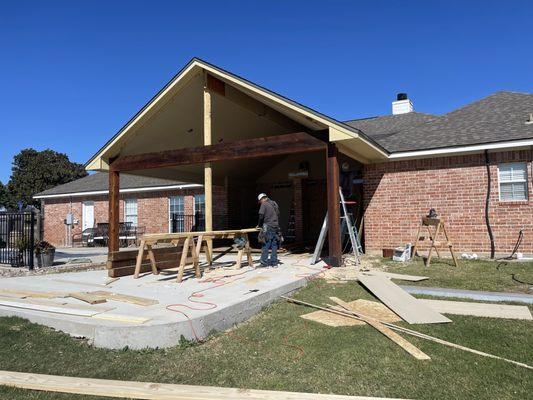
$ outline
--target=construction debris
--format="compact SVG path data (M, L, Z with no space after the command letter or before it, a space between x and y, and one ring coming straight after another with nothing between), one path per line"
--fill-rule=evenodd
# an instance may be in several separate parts
M487 353L450 342L406 328L386 322L382 322L382 324L398 332L400 332L441 344L449 347L461 350L486 357L500 360L528 369L533 370L533 366ZM361 318L355 313L344 308L344 311L334 308L327 308L284 296L281 297L292 303L303 305L317 309L331 312L339 315L350 316L361 321Z
M363 299L359 299L348 303L347 303L352 311L359 312L367 316L381 321L390 322L398 322L402 320L399 317L384 305L380 303ZM366 325L365 321L360 321L352 318L334 314L326 311L317 310L308 314L300 315L301 318L334 327L349 326L357 326Z
M419 349L406 340L376 319L366 316L362 314L351 309L350 305L338 298L334 297L330 297L330 299L343 308L352 312L354 316L358 317L371 326L387 337L415 358L419 360L430 360L430 357L424 353Z
M137 305L146 306L151 306L160 303L156 300L134 296L117 293L102 291L96 291L94 292L89 292L89 294L106 299L107 300L111 300L133 304Z
M389 279L382 276L372 276L360 274L358 280L369 290L391 309L403 319L411 324L438 323L444 323L451 322L451 320L432 309L403 290Z

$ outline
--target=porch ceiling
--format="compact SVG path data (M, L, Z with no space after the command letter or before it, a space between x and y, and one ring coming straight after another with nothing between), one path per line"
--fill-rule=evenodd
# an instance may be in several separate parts
M329 140L339 142L341 151L364 162L388 158L384 151L355 130L291 101L199 60L194 60L180 73L86 164L88 170L109 170L109 160L116 157L177 149L184 149L203 145L203 93L205 72L225 83L225 93L212 93L212 144L228 143L236 140L272 136L301 131L329 130ZM249 178L255 176L254 168L260 171L266 166L283 159L276 156L277 160L230 161L214 165L213 172L216 179L226 176ZM130 172L141 175L174 178L202 183L203 165L182 166Z

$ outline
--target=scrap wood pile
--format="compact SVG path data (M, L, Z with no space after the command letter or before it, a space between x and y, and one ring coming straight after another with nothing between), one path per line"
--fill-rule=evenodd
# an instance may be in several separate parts
M442 314L468 315L483 317L529 320L533 320L530 310L527 306L503 305L497 304L418 299L412 296L393 283L390 279L401 279L411 281L425 280L429 277L424 277L396 274L376 270L360 271L343 269L329 270L325 277L326 280L336 279L341 281L356 280L377 297L382 303L360 299L349 302L344 301L336 297L330 297L332 304L318 305L283 296L289 302L313 308L317 311L302 315L302 318L334 327L347 326L369 325L395 343L417 360L430 360L430 357L397 333L402 333L482 356L500 360L529 369L533 369L530 365L501 357L457 344L395 324L404 321L410 324L420 324L451 323L452 321Z
M0 289L0 306L68 315L133 324L143 324L152 318L141 317L112 313L115 307L100 306L109 300L141 306L145 307L158 304L157 300L134 296L127 295L105 290L100 290L81 292L38 291L30 290L6 289ZM108 288L108 285L119 279L113 278L102 284L98 284L79 282L65 282ZM64 300L68 298L75 299L88 304L74 304Z

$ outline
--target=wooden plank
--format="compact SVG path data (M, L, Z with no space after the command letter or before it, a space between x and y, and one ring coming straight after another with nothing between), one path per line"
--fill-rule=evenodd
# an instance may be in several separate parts
M429 279L429 277L423 276L419 276L402 274L392 273L384 271L376 270L369 270L371 271L367 271L361 272L366 275L381 276L397 280L412 281L414 282L421 281Z
M133 250L123 250L116 252L111 253L107 256L109 261L136 260L138 253L138 249ZM173 254L177 251L181 251L181 246L175 247L177 246L168 246L164 247L157 247L152 249L156 257L161 257L167 254ZM148 254L143 255L143 260L149 260Z
M532 314L527 306L507 305L486 303L466 302L442 300L436 300L418 299L437 312L447 314L462 315L484 317L510 319L529 320L533 320Z
M119 186L120 179L119 172L109 170L109 186L108 209L108 218L109 222L108 235L109 235L108 242L108 252L119 251L119 228L120 214L119 203L120 199Z
M69 296L68 292L48 291L36 291L28 290L4 289L0 289L0 295L9 297L24 298L30 297L33 298L63 298Z
M32 390L117 398L143 399L148 400L367 400L378 399L373 397L326 394L302 393L221 387L201 386L128 381L109 380L28 373L5 371L0 371L0 385ZM379 398L383 400L390 400L392 399Z
M357 279L377 297L393 311L410 324L437 323L442 323L451 322L451 320L435 311L403 290L387 278L380 276L372 276L360 274Z
M257 158L325 150L326 146L324 142L305 132L296 132L287 134L227 142L195 147L134 155L123 156L119 157L110 164L110 171L122 171L169 167L181 165L200 164L211 162Z
M205 231L213 231L213 193L212 170L212 166L211 162L206 162L204 165L204 180L205 222ZM212 146L212 110L211 93L208 87L208 78L207 73L204 73L205 85L203 95L203 109L204 113L203 117L204 127L203 131L204 133L204 146ZM212 240L207 237L207 246L212 249Z
M137 305L148 306L159 304L159 301L152 299L134 296L117 293L104 291L96 291L90 293L95 296L99 296L108 300L113 300Z
M353 309L351 307L349 304L338 298L334 297L330 297L330 299L343 308L347 310L351 311L358 316L363 319L363 321L370 325L388 338L414 357L419 360L430 360L430 357L415 346L393 331L388 327L384 325L379 321L373 318L360 314Z
M247 229L228 230L206 231L183 232L175 233L170 233L148 234L142 236L140 240L153 240L157 241L168 240L170 241L175 239L191 237L199 237L201 234L204 238L210 236L214 238L224 238L224 235L239 235L247 233L259 232L259 228L245 228Z
M97 295L93 293L87 292L74 292L69 294L70 297L83 301L90 304L97 304L104 303L106 302L106 298Z
M327 208L328 226L329 264L336 267L340 265L342 261L342 248L340 226L340 217L339 176L338 155L338 151L334 143L327 143L327 150L326 169L327 177Z
M77 308L65 307L61 304L55 305L49 305L26 303L18 301L10 301L2 300L0 302L0 306L13 308L24 309L35 311L39 311L52 313L59 314L90 317L103 312L105 312L100 310L89 310L82 308Z
M68 309L75 310L86 310L100 312L105 312L109 311L114 310L114 307L104 307L95 305L75 304L68 303L63 300L57 301L50 300L46 299L17 299L6 297L0 297L0 301L6 301L19 303L26 304L48 306L58 308Z

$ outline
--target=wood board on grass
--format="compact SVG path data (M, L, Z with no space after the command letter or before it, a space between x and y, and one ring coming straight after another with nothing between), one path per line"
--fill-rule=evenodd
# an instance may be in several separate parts
M378 276L383 276L391 279L409 281L416 282L426 280L430 278L426 276L420 276L401 274L393 273L384 271L376 270L370 270L368 271L364 271L363 273L367 275Z
M441 313L449 314L484 317L526 320L533 320L532 314L527 306L509 305L485 303L467 302L439 300L418 299L433 309Z
M452 321L412 296L395 284L388 278L381 276L372 276L360 274L359 281L386 305L404 320L411 324L438 323L445 323Z
M363 299L359 299L348 303L351 309L360 313L384 322L398 322L402 319L384 305L380 303ZM301 315L301 318L334 327L349 326L357 326L364 325L367 323L352 318L330 313L326 311L316 311L307 314Z
M236 388L203 386L127 381L97 379L5 371L0 371L0 385L9 386L24 389L64 393L120 398L158 400L369 400L377 398L345 395L302 393ZM388 399L378 398L384 400Z

